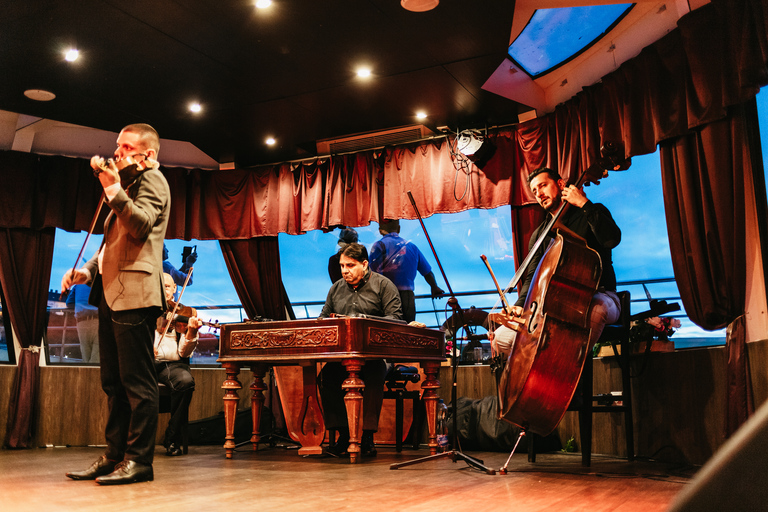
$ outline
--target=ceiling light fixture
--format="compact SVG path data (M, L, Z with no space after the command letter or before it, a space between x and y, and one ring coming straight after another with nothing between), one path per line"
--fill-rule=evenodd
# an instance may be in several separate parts
M276 139L275 139L272 137L268 137L265 141L266 144L272 146L270 145L274 145L276 143Z
M78 50L73 48L66 51L65 56L65 60L69 62L73 62L77 60L79 56L79 52Z
M271 0L257 0L255 4L256 7L262 9L269 7L272 4Z
M57 96L53 93L45 90L37 89L32 89L24 91L24 95L28 98L37 101L49 101L53 100Z
M425 112L421 111L420 111L416 113L416 117L419 119L423 119L427 118L427 114Z
M366 67L359 67L357 71L357 76L361 78L367 78L371 76L371 69Z
M196 102L192 102L188 107L191 112L195 113L199 113L202 111L202 107L200 103Z
M401 0L401 6L405 9L414 12L423 12L431 10L438 6L440 0Z

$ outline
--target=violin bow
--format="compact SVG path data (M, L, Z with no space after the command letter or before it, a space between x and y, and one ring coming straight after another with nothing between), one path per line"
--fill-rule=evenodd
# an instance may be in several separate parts
M105 197L105 193L102 191L98 206L92 220L87 234L83 244L79 252L75 263L71 271L71 278L74 279L75 272L90 239L103 206ZM60 300L65 300L69 290L62 291Z
M502 303L502 307L507 315L511 315L512 313L511 309L507 301L504 293L501 288L491 267L486 256L484 255L479 256L485 264L490 274L499 294Z
M166 335L171 324L172 319L175 318L176 312L181 302L181 299L189 281L193 271L194 267L190 267L188 272L184 283L182 289L179 294L179 298L176 302L174 307L166 324L160 339L164 339Z

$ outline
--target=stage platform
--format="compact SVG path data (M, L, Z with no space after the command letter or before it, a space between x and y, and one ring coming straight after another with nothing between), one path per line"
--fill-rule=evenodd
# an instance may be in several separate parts
M558 452L538 454L536 463L528 463L526 454L514 454L507 475L489 475L467 466L465 462L443 458L392 470L390 464L428 456L428 449L395 451L393 447L381 446L377 457L363 459L361 464L351 465L348 460L326 456L300 457L295 449L268 446L255 452L247 445L238 449L231 460L226 460L223 448L216 446L191 446L188 456L166 457L162 447L157 447L154 467L155 481L121 486L100 486L92 481L74 481L65 477L65 472L87 468L104 450L96 447L47 448L0 451L0 473L2 477L1 508L5 511L196 511L244 510L273 511L327 511L358 510L368 512L400 512L577 511L664 511L699 467L684 467L644 460L633 462L594 454L591 468L582 468L580 454ZM509 454L495 452L465 452L496 471L504 464Z

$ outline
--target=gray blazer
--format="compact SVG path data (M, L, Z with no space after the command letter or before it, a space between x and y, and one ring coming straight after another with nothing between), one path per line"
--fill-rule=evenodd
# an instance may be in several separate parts
M170 188L165 178L158 169L150 169L141 173L126 191L121 189L115 198L106 204L112 209L105 220L104 229L102 271L102 285L104 297L111 310L120 311L155 306L166 308L162 274L163 243L170 213ZM98 251L84 266L93 278L98 274Z

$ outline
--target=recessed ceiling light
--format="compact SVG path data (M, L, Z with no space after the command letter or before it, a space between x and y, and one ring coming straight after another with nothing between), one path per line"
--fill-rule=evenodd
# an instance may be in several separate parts
M269 145L273 145L277 142L276 141L273 137L268 137L265 141L266 144Z
M65 59L69 62L73 62L78 59L79 55L79 51L78 50L73 48L66 51L65 55Z
M420 111L416 113L416 117L419 119L423 119L427 118L427 114L425 112L421 111Z
M52 101L57 96L53 93L45 90L36 89L25 90L24 95L29 98L36 101Z
M188 107L191 112L196 113L200 113L202 110L202 105L196 102L192 102L194 103L190 103L189 107Z
M257 0L255 4L256 7L262 9L269 7L272 4L271 0Z
M361 78L367 78L371 76L371 69L367 67L361 67L357 69L357 76Z
M401 5L404 9L415 12L422 12L430 10L435 8L439 4L439 0L401 0Z

